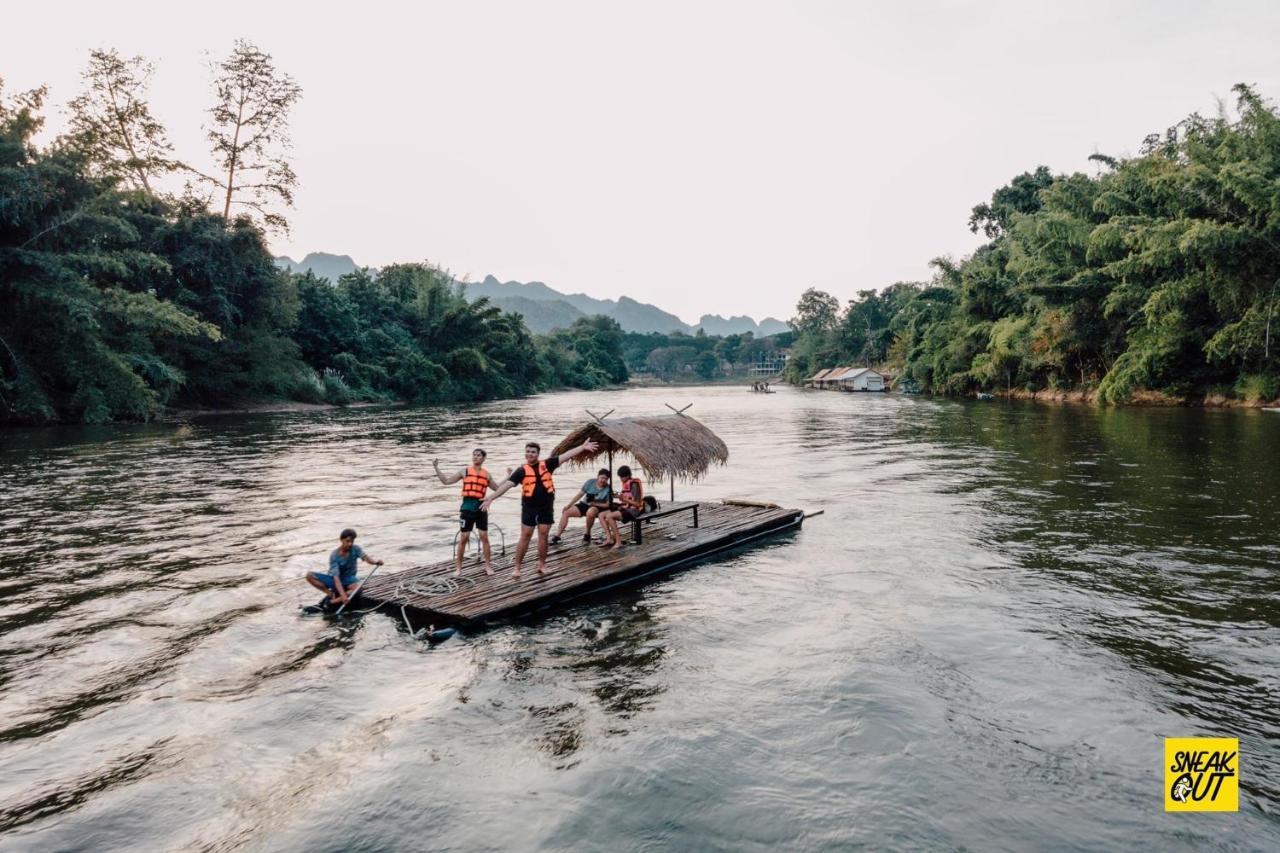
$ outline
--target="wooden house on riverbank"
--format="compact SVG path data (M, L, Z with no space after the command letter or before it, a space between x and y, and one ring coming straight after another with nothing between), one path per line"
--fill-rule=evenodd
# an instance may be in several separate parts
M888 391L889 381L886 375L867 367L837 367L819 371L806 381L807 386L825 390L860 391L874 391L879 392Z
M830 377L842 371L844 369L839 367L820 370L812 376L807 379L805 383L808 387L823 389L827 387L827 383Z
M888 386L884 375L868 367L855 367L846 369L834 377L828 379L837 390L846 391L882 392L887 390Z

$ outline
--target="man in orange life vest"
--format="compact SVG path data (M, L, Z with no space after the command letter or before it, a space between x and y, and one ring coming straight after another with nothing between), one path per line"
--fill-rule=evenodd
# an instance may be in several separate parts
M525 446L525 464L516 470L496 488L496 492L481 503L481 510L487 511L493 502L515 485L522 486L522 504L521 531L515 552L513 577L519 578L522 563L535 527L538 532L538 574L545 574L550 524L554 523L554 483L551 474L559 465L583 453L594 452L599 447L595 441L587 440L583 444L556 456L539 461L540 445L533 441Z
M483 466L487 453L482 449L476 448L472 454L472 466L447 475L441 472L438 460L432 460L435 473L443 484L449 485L462 480L462 503L460 511L460 533L457 546L455 576L460 575L471 530L478 529L486 575L493 575L488 527L488 513L480 508L488 490L497 490L498 486Z

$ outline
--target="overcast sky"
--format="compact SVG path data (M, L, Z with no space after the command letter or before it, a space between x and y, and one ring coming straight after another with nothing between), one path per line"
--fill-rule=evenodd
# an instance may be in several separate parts
M1254 82L1269 99L1280 98L1280 4L1264 2L773 2L464 2L305 4L223 2L203 5L121 2L25 4L6 9L0 39L0 74L9 90L50 85L51 130L59 129L91 47L112 47L156 62L152 103L185 160L207 158L201 126L210 100L208 63L243 36L271 54L305 91L293 117L294 164L301 181L289 236L274 239L273 250L297 258L313 250L350 254L362 265L428 259L462 276L542 281L562 291L649 301L694 322L703 313L789 316L801 290L814 285L847 300L860 290L929 276L928 260L940 254L964 255L978 244L966 227L968 210L1017 173L1044 163L1056 171L1090 170L1089 153L1134 154L1147 133L1164 129L1192 111L1213 112L1235 82Z

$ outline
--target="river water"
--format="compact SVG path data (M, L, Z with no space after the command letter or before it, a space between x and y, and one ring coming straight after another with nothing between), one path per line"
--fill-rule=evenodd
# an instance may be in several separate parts
M738 386L557 394L470 407L364 409L202 418L179 424L0 432L0 850L731 849L1280 849L1280 414L1252 411L1106 409L802 391L755 395ZM297 616L297 606L319 598L298 579L325 559L341 527L352 525L386 571L447 557L457 497L430 474L434 456L460 467L475 444L487 446L493 470L517 463L526 437L552 445L590 411L645 415L688 403L730 446L731 462L698 484L676 486L678 497L753 497L825 512L796 533L621 594L429 645L378 613L340 623ZM1238 736L1242 755L1240 813L1164 814L1163 737ZM507 497L493 516L514 538L519 501Z

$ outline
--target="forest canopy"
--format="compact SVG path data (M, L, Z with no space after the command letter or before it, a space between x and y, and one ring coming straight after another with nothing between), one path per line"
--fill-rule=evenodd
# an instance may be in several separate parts
M0 80L0 422L106 421L150 418L168 405L220 406L269 399L343 403L358 400L455 401L504 397L564 386L587 388L627 381L620 327L605 317L584 318L549 337L533 338L520 317L463 297L465 285L432 264L404 264L344 276L337 282L280 271L267 247L263 228L284 228L296 179L285 156L287 111L302 92L256 48L242 41L216 71L211 144L217 168L202 172L177 157L145 102L150 65L106 51L92 52L82 95L71 102L69 131L41 148L33 142L44 121L46 90L7 94ZM236 126L235 105L256 100L259 125ZM191 176L180 195L158 190L167 175Z
M1144 141L1139 156L1121 159L1094 154L1098 174L1053 174L1044 165L1020 175L973 209L969 227L989 240L964 260L936 259L933 281L897 283L881 290L863 290L842 309L837 298L813 289L802 295L792 325L798 333L788 373L797 382L827 366L877 363L933 392L950 393L1077 388L1092 391L1102 402L1126 402L1138 391L1156 391L1180 397L1217 392L1255 401L1280 396L1280 153L1280 115L1250 87L1235 86L1235 116L1192 116Z

